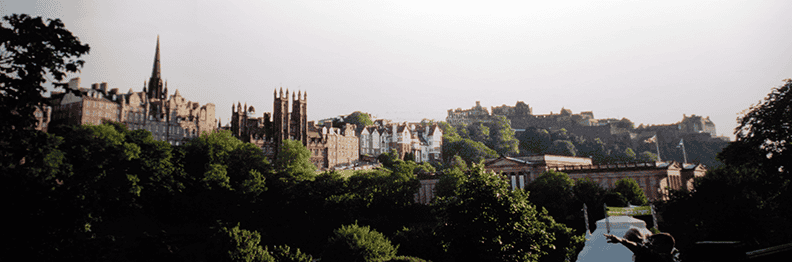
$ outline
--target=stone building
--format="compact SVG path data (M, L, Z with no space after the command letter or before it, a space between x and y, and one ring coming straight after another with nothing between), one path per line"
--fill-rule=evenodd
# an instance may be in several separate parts
M230 124L230 129L233 135L243 141L253 143L261 148L267 158L274 161L283 140L288 139L299 141L311 152L311 161L320 169L329 169L356 164L359 159L358 139L355 133L355 125L349 125L339 128L333 128L329 122L322 126L316 126L313 121L307 121L307 92L300 91L293 93L290 101L288 88L284 93L282 87L280 91L274 90L273 101L273 113L266 112L260 117L255 116L255 107L240 104L239 102L235 109L232 105L232 114ZM291 102L291 112L289 110Z
M262 149L267 157L273 161L283 140L288 139L300 141L306 146L308 141L307 102L307 94L300 91L293 93L291 101L289 99L289 91L287 88L285 95L282 87L279 94L278 90L274 90L273 98L273 113L266 112L260 117L255 117L255 108L252 106L248 107L246 102L244 108L240 102L236 107L236 110L232 104L232 114L230 124L230 130L234 136L243 141L253 143ZM289 110L290 101L292 106L291 113Z
M142 129L150 131L155 139L168 142L174 145L179 145L184 139L198 136L203 133L213 132L218 124L215 115L215 105L211 103L203 105L187 100L176 90L172 96L168 94L167 83L163 81L161 75L159 38L158 36L152 73L148 83L144 82L143 92L133 92L131 87L127 93L121 93L117 88L109 89L108 83L100 83L92 84L90 89L81 87L79 77L69 80L69 89L78 90L77 94L69 92L53 92L52 99L53 103L52 124L74 125L93 124L100 124L104 121L113 121L123 123L130 129Z
M36 121L34 128L36 130L47 132L50 124L51 119L52 115L52 106L40 105L35 108L34 114Z
M574 180L589 178L598 183L604 188L614 188L616 181L625 178L633 178L643 190L649 200L667 199L668 195L667 188L692 190L693 178L704 176L706 168L699 164L685 164L673 162L621 163L596 165L592 163L590 158L547 155L532 156L516 158L508 157L501 157L485 161L485 169L498 173L502 173L510 182L511 188L523 188L547 170L554 170L566 173Z
M409 153L415 155L414 162L439 161L442 159L442 130L437 124L429 125L412 124L405 122L403 123L389 123L382 125L374 125L366 127L360 130L358 134L360 145L360 154L375 157L392 150L396 150L402 159Z
M709 117L704 117L695 115L687 116L683 114L683 120L678 124L680 125L679 129L683 132L688 133L709 133L713 138L717 136L715 124L711 121Z
M485 122L489 121L490 114L488 110L480 105L480 101L476 101L476 105L470 109L464 110L460 108L453 110L449 109L447 119L446 117L446 122L453 125L465 124L469 124L476 121L481 121Z
M360 157L359 155L358 138L355 134L356 126L351 124L345 124L343 128L334 128L329 122L324 126L315 126L311 121L310 124L311 129L308 133L308 140L307 147L311 154L311 161L320 169L328 169L340 167L348 167L357 164Z

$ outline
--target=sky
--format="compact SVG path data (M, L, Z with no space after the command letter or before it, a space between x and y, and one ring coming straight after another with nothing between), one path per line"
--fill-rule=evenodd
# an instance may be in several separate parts
M558 113L564 107L574 112L593 111L595 118L628 118L636 124L667 124L679 122L685 115L709 116L716 125L718 134L733 137L737 117L792 75L792 1L272 1L145 0L127 1L96 1L90 0L50 1L0 0L0 16L18 13L61 19L69 30L92 48L79 75L83 88L102 81L122 91L141 91L151 74L158 35L160 40L162 74L172 94L177 89L187 100L216 104L216 115L225 125L231 117L231 107L240 102L256 108L256 116L272 110L274 89L308 92L308 121L363 111L378 117L397 121L444 120L449 109L470 109L479 100L482 106L514 105L521 100L532 107L534 114Z

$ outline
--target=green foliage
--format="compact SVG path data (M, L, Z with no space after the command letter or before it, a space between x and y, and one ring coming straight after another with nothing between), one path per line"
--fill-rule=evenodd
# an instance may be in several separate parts
M642 162L654 162L659 161L659 158L657 154L647 151L643 151L645 152L640 153L637 158L637 161Z
M18 162L23 156L17 156L10 158L15 150L16 142L23 138L17 135L25 134L14 130L33 128L36 121L34 113L36 107L50 104L43 95L46 91L45 84L51 84L55 87L65 88L69 91L67 82L63 82L67 74L79 72L84 63L79 57L89 52L89 46L80 42L77 37L67 30L60 19L49 19L45 22L41 17L31 17L25 14L6 15L0 23L0 73L0 129L0 137L4 138L0 146L0 158L14 162Z
M490 124L491 128L491 134L489 142L490 147L500 155L510 156L519 154L519 141L515 137L515 133L510 124L510 121L504 116L496 116L495 121Z
M488 158L493 158L497 157L497 153L480 142L478 142L468 139L462 139L454 142L448 142L444 141L443 148L443 156L446 163L455 156L459 156L468 163L478 163Z
M549 149L552 143L551 137L548 131L544 129L532 128L527 128L519 137L519 148L520 152L527 153L539 154L549 152Z
M761 103L753 106L743 116L738 119L740 126L735 130L736 144L742 144L759 151L760 155L754 155L750 157L767 157L755 162L770 171L779 171L789 174L792 169L788 163L792 163L792 147L792 94L792 79L786 79L783 86L774 88ZM735 164L742 162L735 157L727 159Z
M608 191L588 177L584 177L575 181L575 185L572 190L575 197L578 203L585 203L588 209L590 228L594 228L596 225L596 221L605 217L604 209L602 208L605 201L605 197Z
M696 241L710 240L715 241L720 240L741 241L754 248L759 248L791 242L792 229L788 226L792 221L792 209L789 204L792 199L789 177L777 172L767 172L758 166L732 166L727 162L726 166L708 171L706 176L695 181L695 191L689 192L676 191L672 193L672 199L662 204L657 208L664 219L661 228L670 232L678 239L682 239L681 247L687 247Z
M462 170L458 168L454 168L445 170L440 176L439 180L435 188L435 201L443 197L450 197L454 196L457 189L467 180L467 176L465 173L466 170Z
M554 140L549 150L551 154L567 156L575 156L577 155L577 151L574 145L571 141L567 140Z
M724 165L708 171L706 176L696 180L694 190L690 192L680 191L672 191L670 200L660 205L658 209L664 219L663 228L682 240L678 245L683 250L697 241L706 240L738 240L756 249L791 242L792 230L788 225L792 222L792 194L789 164L792 160L789 148L789 142L792 136L789 126L792 118L792 99L790 95L792 80L785 80L784 86L773 89L760 104L753 106L739 119L739 126L735 131L737 140L729 144L717 157ZM691 145L686 140L686 148L697 148Z
M200 184L205 190L214 190L223 189L254 197L266 190L265 183L265 174L269 174L271 170L269 163L258 148L252 144L243 142L234 137L227 131L220 131L202 135L187 142L182 148L185 153L185 161L184 168L189 179L194 179L193 183Z
M391 149L391 151L389 152L383 153L378 156L378 160L383 166L387 168L392 169L396 166L398 160L399 161L400 159L399 154L395 149Z
M301 181L314 179L316 167L310 160L310 152L300 141L286 139L288 140L283 140L279 151L275 161L275 165L278 170L283 176L287 180Z
M616 181L614 191L619 193L624 196L628 203L635 205L647 205L648 201L642 189L634 179L628 177Z
M428 162L424 162L422 163L417 165L412 173L425 175L427 174L431 174L436 172L436 168L429 163Z
M554 250L559 250L565 254L574 250L574 246L582 242L582 237L571 237L567 243L556 243L558 235L563 235L565 226L558 224L545 211L539 210L528 201L528 194L521 190L510 191L504 180L495 174L484 172L482 166L475 165L471 171L470 177L458 188L456 196L439 200L442 221L438 233L450 259L460 261L534 261Z
M267 250L274 259L274 261L279 262L308 262L312 261L312 256L304 253L299 250L301 249L293 249L286 245L278 245L280 246L275 246Z
M207 258L211 261L228 261L239 262L266 261L277 261L260 244L261 236L258 232L241 229L237 225L231 228L223 227L209 240L212 244L207 252Z
M396 172L390 173L376 170L372 171L359 171L348 179L348 188L350 192L354 192L357 196L362 198L367 207L388 205L392 207L407 206L414 204L413 195L418 192L419 182L416 177L412 174L412 169L408 168L410 173Z
M628 205L628 201L626 197L625 197L620 193L612 190L608 190L604 196L604 202L609 206L619 207L623 207Z
M626 150L625 148L624 155L625 159L624 160L628 162L633 162L635 161L637 157L636 154L632 148L627 148Z
M477 123L466 126L468 136L466 137L474 141L485 143L490 140L490 128L482 123Z
M388 239L383 234L371 229L367 226L358 226L356 223L351 225L345 225L335 230L333 235L328 241L328 245L325 251L322 255L322 261L374 261L390 259L396 255L398 247L394 247Z
M351 124L355 124L358 128L362 127L369 126L373 124L373 122L370 114L361 112L360 111L356 111L351 114L345 117L344 116L343 122Z
M578 209L570 210L569 206L573 206L574 200L573 190L574 182L566 173L553 170L549 170L544 172L538 177L527 185L525 189L530 192L529 197L530 202L547 209L550 215L557 219L568 220L567 216L572 215L570 211L574 212Z

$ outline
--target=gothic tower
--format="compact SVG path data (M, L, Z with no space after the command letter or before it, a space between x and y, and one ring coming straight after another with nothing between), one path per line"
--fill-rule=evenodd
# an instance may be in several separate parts
M284 95L282 87L279 95L277 91L274 94L273 122L273 126L275 134L274 138L278 149L281 141L289 138L290 133L289 130L289 118L288 105L289 101L288 96L288 89L286 90L286 94Z
M299 90L295 98L293 93L292 106L292 110L290 114L291 118L290 125L290 137L294 140L298 140L302 141L303 145L307 146L307 102L307 91L304 95Z
M241 140L246 141L242 139L246 137L244 131L246 119L246 115L241 107L241 102L236 107L236 111L233 103L232 106L231 129L232 134Z

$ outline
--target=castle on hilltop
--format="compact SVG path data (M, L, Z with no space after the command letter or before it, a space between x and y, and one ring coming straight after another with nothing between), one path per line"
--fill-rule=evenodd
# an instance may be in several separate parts
M53 106L50 125L67 125L100 124L104 121L113 121L122 123L132 130L142 129L150 131L155 139L168 142L173 145L179 145L184 139L198 136L203 133L213 132L218 125L215 115L215 104L209 103L202 106L197 102L190 101L181 96L178 90L169 96L167 83L161 78L160 47L158 36L152 73L148 83L144 82L143 92L133 92L131 87L127 93L120 93L117 87L110 89L106 82L92 84L90 88L84 88L80 86L80 78L74 78L69 81L69 89L78 90L77 94L69 92L53 92L51 98Z

